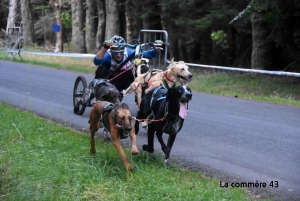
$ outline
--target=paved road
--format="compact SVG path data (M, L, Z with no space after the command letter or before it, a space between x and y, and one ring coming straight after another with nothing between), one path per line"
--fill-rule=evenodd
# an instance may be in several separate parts
M275 200L297 200L300 196L300 108L284 106L240 99L207 94L203 93L193 92L193 99L189 105L189 113L186 119L182 130L178 135L171 153L171 160L175 161L190 169L200 170L206 175L211 176L223 181L220 185L220 189L226 183L247 182L266 182L268 187L273 180L274 188L251 188L252 192L273 198ZM83 116L75 115L72 110L72 93L74 81L78 75L83 75L88 81L92 80L93 75L66 71L6 61L0 61L0 101L17 107L32 111L40 115L73 127L87 133L88 129L88 115L91 108L87 108ZM146 141L146 134L143 129L138 136L139 149ZM125 97L124 101L130 106L134 105L133 94ZM156 151L159 151L158 141L155 141ZM279 187L275 188L277 180ZM134 115L136 110L132 109Z

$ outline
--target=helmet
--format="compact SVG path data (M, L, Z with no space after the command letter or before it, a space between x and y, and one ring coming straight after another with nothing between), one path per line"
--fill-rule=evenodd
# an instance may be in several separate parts
M125 39L123 37L116 35L114 36L109 40L115 44L114 46L111 46L111 49L114 50L122 50L126 47L124 46L120 46L117 44L122 43L126 43Z

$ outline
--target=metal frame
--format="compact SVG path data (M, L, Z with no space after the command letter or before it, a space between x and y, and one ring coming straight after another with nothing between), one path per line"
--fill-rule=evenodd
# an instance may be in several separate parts
M169 46L168 39L168 35L167 31L163 30L140 30L139 35L139 42L144 43L150 42L154 42L156 40L162 40L164 43L163 49L160 54L159 57L154 58L149 61L150 66L155 67L153 68L158 69L165 70L167 66L167 60L168 44Z
M21 42L19 42L19 40L22 36L22 32L20 27L8 27L7 42L6 40L7 53L3 59L4 61L8 55L11 54L12 56L13 57L9 60L12 61L18 54L21 59L23 62L23 57L22 59L20 52L21 54ZM13 48L16 41L18 41L18 45L17 48Z

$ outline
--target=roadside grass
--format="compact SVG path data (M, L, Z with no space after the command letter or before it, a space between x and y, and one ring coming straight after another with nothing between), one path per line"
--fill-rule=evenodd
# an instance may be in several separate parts
M95 156L89 156L89 136L81 134L73 130L36 116L29 112L22 111L0 103L0 124L1 128L0 133L0 200L6 201L27 200L119 200L127 201L140 200L207 200L224 201L229 200L246 201L251 199L244 189L238 188L221 188L218 180L204 177L198 172L187 171L175 166L169 169L164 167L162 157L157 154L150 154L143 152L136 156L132 156L129 150L125 148L125 153L134 167L134 173L127 173L112 143L108 143L101 140L96 140L96 148L97 152Z
M192 90L197 91L233 97L267 102L292 106L300 107L300 78L275 76L247 73L242 73L208 70L203 70L198 68L194 68L190 68L194 75L193 80L189 85ZM96 69L92 58L77 58L35 55L22 53L22 56L26 63L43 66L58 68L85 73L94 73ZM4 57L7 51L0 51L0 57ZM17 57L16 61L20 62L21 60Z
M193 81L188 85L194 90L214 94L246 99L262 101L273 103L300 107L300 78L284 77L255 74L246 73L218 72L211 72L201 71L193 69L194 76Z

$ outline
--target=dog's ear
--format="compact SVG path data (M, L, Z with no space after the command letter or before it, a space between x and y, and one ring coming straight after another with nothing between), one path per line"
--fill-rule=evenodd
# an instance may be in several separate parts
M121 106L123 109L128 109L129 111L129 107L126 103L122 103Z
M174 56L171 60L171 63L174 64Z
M172 67L172 63L170 63L169 66L168 65L166 69L168 69Z

